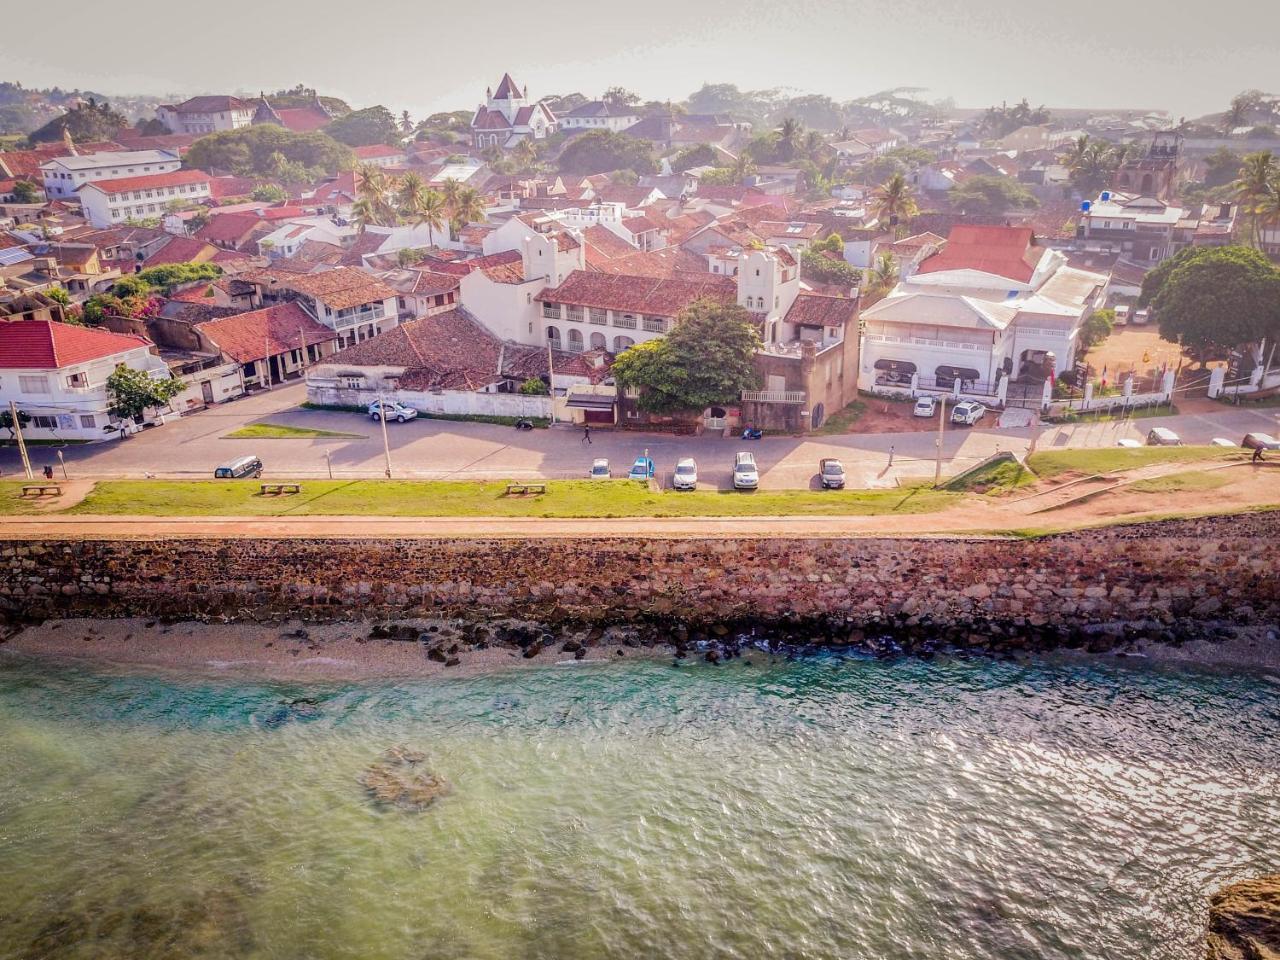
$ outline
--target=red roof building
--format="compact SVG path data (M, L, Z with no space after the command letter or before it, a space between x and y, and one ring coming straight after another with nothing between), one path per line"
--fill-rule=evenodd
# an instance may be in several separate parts
M332 330L318 323L297 303L291 301L265 308L196 324L197 331L209 340L222 354L243 364L291 353L305 346L315 347L336 342L339 336Z
M47 320L0 320L0 369L57 369L114 356L151 345L150 341L142 337Z
M113 196L127 193L203 184L207 190L212 179L208 174L198 170L178 170L165 173L90 182L79 187L78 191L95 190Z
M668 277L636 276L574 270L559 287L543 289L534 299L543 302L611 310L615 312L671 318L697 299L707 297L727 303L737 303L737 284L731 277L708 274L696 277L688 274Z
M1007 278L1020 283L1029 283L1046 250L1034 244L1034 231L1026 227L964 225L951 228L945 248L921 262L917 270L918 275L955 270L972 270Z

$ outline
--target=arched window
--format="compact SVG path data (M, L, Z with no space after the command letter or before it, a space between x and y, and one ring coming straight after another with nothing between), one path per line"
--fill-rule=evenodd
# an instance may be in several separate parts
M590 336L590 350L607 350L607 341L605 335L599 332L593 332Z
M560 333L557 327L549 325L546 329L546 334L549 345L555 349L561 349L561 340Z
M581 332L576 329L570 329L568 332L568 347L571 352L583 352L583 338Z
M614 353L620 353L634 345L634 340L627 336L623 336L619 335L614 337Z
M1151 173L1145 173L1142 178L1141 192L1145 195L1149 195L1152 191L1153 185L1153 177Z

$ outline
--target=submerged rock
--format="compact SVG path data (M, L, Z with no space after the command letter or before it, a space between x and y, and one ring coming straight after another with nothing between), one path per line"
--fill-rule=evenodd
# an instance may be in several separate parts
M420 811L431 805L437 798L448 793L450 788L447 780L419 766L426 760L426 753L402 746L395 746L386 751L381 758L369 766L357 779L376 803L412 812Z
M1213 894L1210 900L1209 920L1206 950L1207 960L1280 960L1280 873L1230 885Z

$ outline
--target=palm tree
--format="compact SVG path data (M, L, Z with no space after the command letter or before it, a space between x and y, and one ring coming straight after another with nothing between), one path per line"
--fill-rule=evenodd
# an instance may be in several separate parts
M804 136L803 151L806 157L811 161L816 163L826 143L824 136L819 131L810 131Z
M512 154L512 159L523 169L530 169L536 166L538 158L538 152L536 147L530 139L522 139L517 145Z
M1235 196L1242 209L1250 218L1252 243L1257 246L1260 240L1260 210L1280 173L1280 165L1271 151L1267 150L1249 154L1244 157L1238 178L1234 183Z
M462 187L458 192L457 197L451 209L450 224L452 239L456 239L462 227L469 223L482 220L486 213L485 206L479 194L475 189L468 187Z
M368 165L362 165L356 169L356 183L359 200L365 201L367 210L366 224L387 225L394 224L398 218L396 211L388 201L389 186L386 175L379 168Z
M443 228L446 216L446 205L444 197L438 192L424 186L414 194L410 203L406 204L406 217L412 226L427 226L429 231L429 242L434 247L434 231Z
M891 253L886 252L878 258L874 267L866 272L863 299L864 306L874 303L884 298L896 285L899 275L899 265Z
M380 223L373 205L369 199L362 197L354 202L352 209L353 217L357 225L358 233L363 235L369 225L376 225Z
M915 217L919 211L911 188L901 172L894 174L874 191L872 198L872 208L880 221L894 228L895 235L901 222Z
M413 128L413 124L409 112L406 110L403 110L400 119L400 128L405 134L412 132Z
M735 183L739 184L748 176L754 173L756 169L756 165L753 157L745 149L740 151L735 159L731 169Z
M1280 228L1280 172L1272 180L1266 193L1258 203L1256 207L1256 214L1258 222L1258 245L1261 246L1262 236L1262 227L1274 228Z
M794 158L800 147L803 126L801 122L788 116L778 130L778 144L786 159Z
M425 187L425 183L419 174L413 171L409 171L400 176L396 185L396 199L403 212L411 208L416 197Z
M458 198L460 193L463 188L461 182L453 178L446 178L443 183L441 192L445 200L446 205L451 217L453 211L457 204Z

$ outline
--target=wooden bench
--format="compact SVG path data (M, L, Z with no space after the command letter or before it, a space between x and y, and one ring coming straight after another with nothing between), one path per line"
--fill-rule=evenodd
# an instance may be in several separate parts
M506 495L521 494L546 494L546 483L513 483L506 486Z
M299 494L302 486L298 483L262 483L260 486L261 494L265 495L269 493L277 495L290 494Z
M22 487L22 496L25 497L32 493L36 496L43 496L47 493L54 496L60 496L62 492L60 486L56 484L29 484Z

